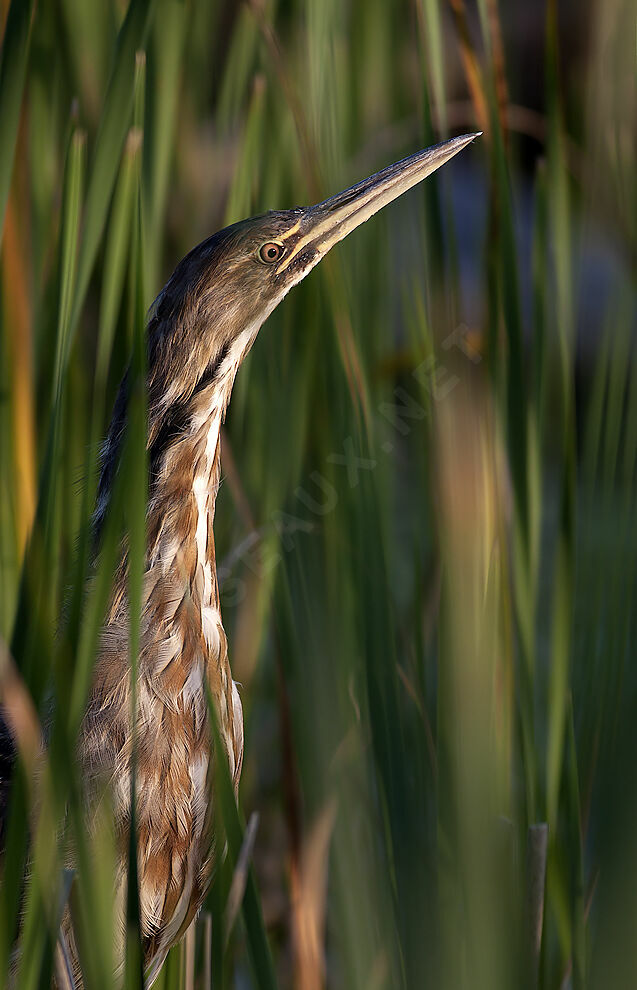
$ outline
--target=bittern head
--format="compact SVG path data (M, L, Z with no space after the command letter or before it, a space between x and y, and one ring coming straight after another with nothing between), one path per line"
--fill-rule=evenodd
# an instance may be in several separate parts
M309 273L333 246L371 216L447 162L478 135L470 134L451 139L389 166L374 175L312 207L271 212L228 226L201 243L182 260L151 309L149 329L151 366L151 378L162 383L164 402L193 393L199 383L211 383L222 364L234 372L251 346L261 325L290 289Z

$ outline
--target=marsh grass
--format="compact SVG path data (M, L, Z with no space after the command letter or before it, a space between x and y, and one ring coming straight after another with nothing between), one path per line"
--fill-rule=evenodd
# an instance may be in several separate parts
M479 0L476 17L463 1L403 0L391 14L383 1L205 4L168 0L94 0L39 4L12 0L6 12L0 70L1 365L0 422L1 685L19 747L0 883L0 984L5 984L20 911L19 987L49 986L62 908L69 902L86 988L112 987L113 931L109 900L115 854L107 807L88 834L73 752L121 538L130 544L131 665L136 666L146 498L143 314L180 256L213 229L254 212L316 200L451 130L482 127L485 136L448 168L348 239L270 318L238 378L226 429L226 462L215 527L234 677L242 683L247 748L238 811L225 764L216 762L214 786L218 848L228 844L194 937L171 952L157 984L164 989L240 985L321 987L629 987L637 981L636 572L637 379L634 353L635 161L630 4L590 3L594 28L576 78L566 77L568 45L554 0L546 6L542 116L510 103L518 79L495 0ZM90 573L90 526L99 448L117 382L130 359L134 381L131 426L96 571ZM142 986L134 862L131 857L125 983ZM590 256L609 273L591 325ZM514 122L530 123L544 144L531 162ZM55 711L46 756L38 758L40 726ZM67 840L75 847L75 874L63 873ZM242 808L260 815L246 838ZM241 920L235 924L235 891L243 891Z

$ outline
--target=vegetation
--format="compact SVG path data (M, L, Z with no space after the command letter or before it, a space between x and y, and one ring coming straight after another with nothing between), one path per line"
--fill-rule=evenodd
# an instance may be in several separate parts
M6 982L31 831L31 881L23 894L20 990L49 986L61 908L70 897L87 989L112 987L112 847L107 811L89 836L72 755L121 534L130 532L133 616L138 613L145 499L143 394L134 405L124 481L115 492L98 572L88 581L97 455L118 382L130 357L142 368L144 312L181 255L218 226L266 209L312 202L449 133L481 129L485 136L445 169L346 240L271 316L238 378L224 437L224 474L216 525L224 619L246 719L246 752L238 816L222 766L216 798L229 846L193 938L171 952L157 985L168 989L213 986L376 988L625 987L637 985L637 587L635 295L634 9L626 0L591 0L577 51L566 6L547 0L542 41L527 39L531 62L543 64L542 96L532 110L510 96L525 89L517 21L520 5L465 0L251 0L242 4L186 0L12 0L1 5L0 118L1 327L0 390L0 672L2 699L15 715L20 753L0 881L0 986ZM140 986L135 897L130 902L126 983ZM40 730L51 700L55 716L46 757L38 758ZM75 843L78 870L64 873L64 834Z

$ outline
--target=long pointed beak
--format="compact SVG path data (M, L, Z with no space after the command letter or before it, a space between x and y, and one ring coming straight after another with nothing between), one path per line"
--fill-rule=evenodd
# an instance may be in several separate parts
M368 178L316 205L307 210L300 225L301 233L292 250L282 261L278 271L284 271L303 250L312 249L313 254L312 267L337 243L381 209L438 169L482 133L478 132L456 137L417 153L387 167Z

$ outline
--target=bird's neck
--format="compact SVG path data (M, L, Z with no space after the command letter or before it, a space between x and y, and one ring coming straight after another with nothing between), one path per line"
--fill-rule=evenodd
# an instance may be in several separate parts
M205 606L218 605L213 524L217 493L220 480L220 429L225 408L215 400L207 409L197 402L189 416L190 426L166 450L151 482L151 495L148 511L148 533L147 566L149 572L158 569L162 579L189 593L192 599Z
M213 525L221 468L220 433L237 368L230 362L223 363L212 381L195 390L188 398L154 414L151 409L149 439L150 479L147 538L147 572L154 572L178 594L183 592L202 613L205 633L206 609L219 610Z
M218 644L220 623L213 523L220 476L220 432L239 364L254 338L254 329L240 337L229 347L222 348L190 391L177 393L169 402L170 383L159 388L153 367L149 367L149 413L148 417L149 497L147 516L147 537L145 614L156 618L159 626L169 630L178 622L184 635L203 636L210 650ZM127 385L124 380L116 403L110 429L103 449L101 478L94 522L98 537L105 517L125 433ZM125 574L122 570L107 622L117 622L125 595Z

